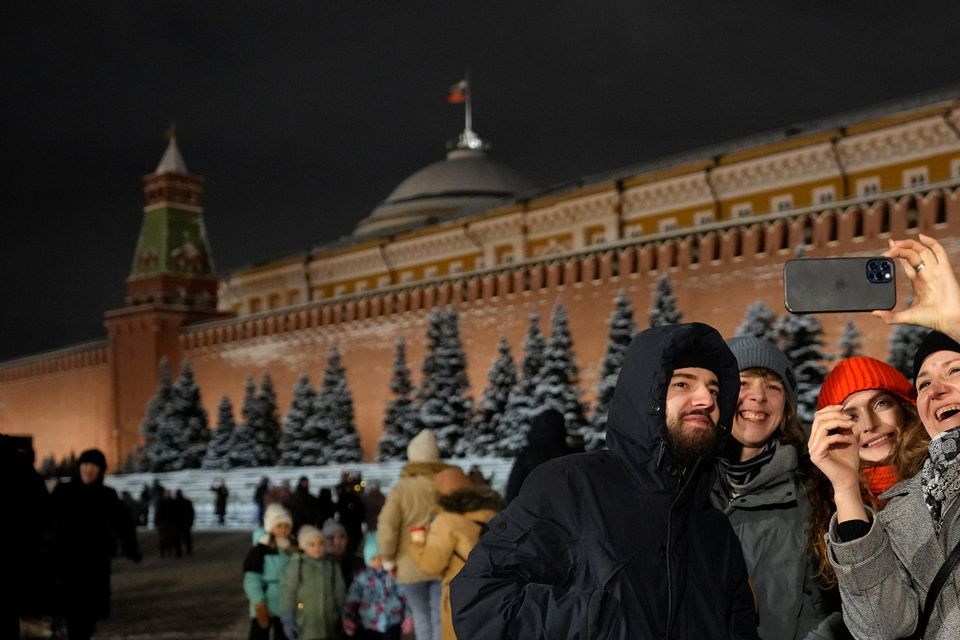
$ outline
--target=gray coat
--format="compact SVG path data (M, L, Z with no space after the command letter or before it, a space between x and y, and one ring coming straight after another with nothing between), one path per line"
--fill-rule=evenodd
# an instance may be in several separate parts
M916 477L900 483L880 496L891 500L874 518L869 532L861 538L841 543L836 535L836 515L832 520L826 539L838 580L843 606L844 620L853 636L861 640L891 640L907 636L913 632L930 585L950 550L960 539L960 501L955 499L946 509L944 522L939 538L934 532L932 520L921 493L920 478ZM956 640L960 634L960 570L955 570L944 586L927 628L925 640Z
M740 541L759 609L759 635L765 639L788 640L805 637L826 615L820 589L814 578L816 572L807 539L807 533L811 518L811 510L798 470L798 458L795 446L780 444L772 458L749 483L733 493L719 474L711 497L713 504L727 515Z

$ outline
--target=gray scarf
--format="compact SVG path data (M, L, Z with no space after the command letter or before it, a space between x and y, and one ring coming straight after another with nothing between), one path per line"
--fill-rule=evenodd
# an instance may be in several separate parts
M960 464L956 463L960 456L960 427L955 427L941 434L930 442L928 449L928 455L921 472L921 489L926 504L931 514L935 531L938 535L942 525L943 507L951 499L960 493Z

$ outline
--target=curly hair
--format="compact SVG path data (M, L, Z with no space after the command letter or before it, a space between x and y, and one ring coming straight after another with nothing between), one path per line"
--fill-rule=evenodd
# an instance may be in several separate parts
M881 500L871 492L863 471L868 466L892 465L898 481L915 476L922 468L930 438L922 424L914 405L895 396L903 412L903 423L900 428L894 449L888 458L874 465L861 465L860 490L864 504L876 511L884 509L887 501ZM829 557L825 537L836 508L833 498L833 488L830 482L820 470L814 467L810 476L808 493L812 508L812 516L808 534L809 544L816 557L818 571L817 577L825 589L836 585L837 579Z

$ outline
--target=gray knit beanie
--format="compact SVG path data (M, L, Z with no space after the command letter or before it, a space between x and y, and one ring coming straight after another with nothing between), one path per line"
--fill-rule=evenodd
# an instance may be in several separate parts
M740 371L757 367L768 369L778 375L783 382L792 407L796 408L798 399L797 381L792 367L786 356L779 348L769 341L752 336L737 336L727 340L726 343L736 357Z

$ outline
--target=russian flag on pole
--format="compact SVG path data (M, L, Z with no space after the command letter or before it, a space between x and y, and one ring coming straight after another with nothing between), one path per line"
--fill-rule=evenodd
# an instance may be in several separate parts
M450 86L447 99L448 103L453 104L461 104L466 102L466 94L468 87L467 79L464 79Z

